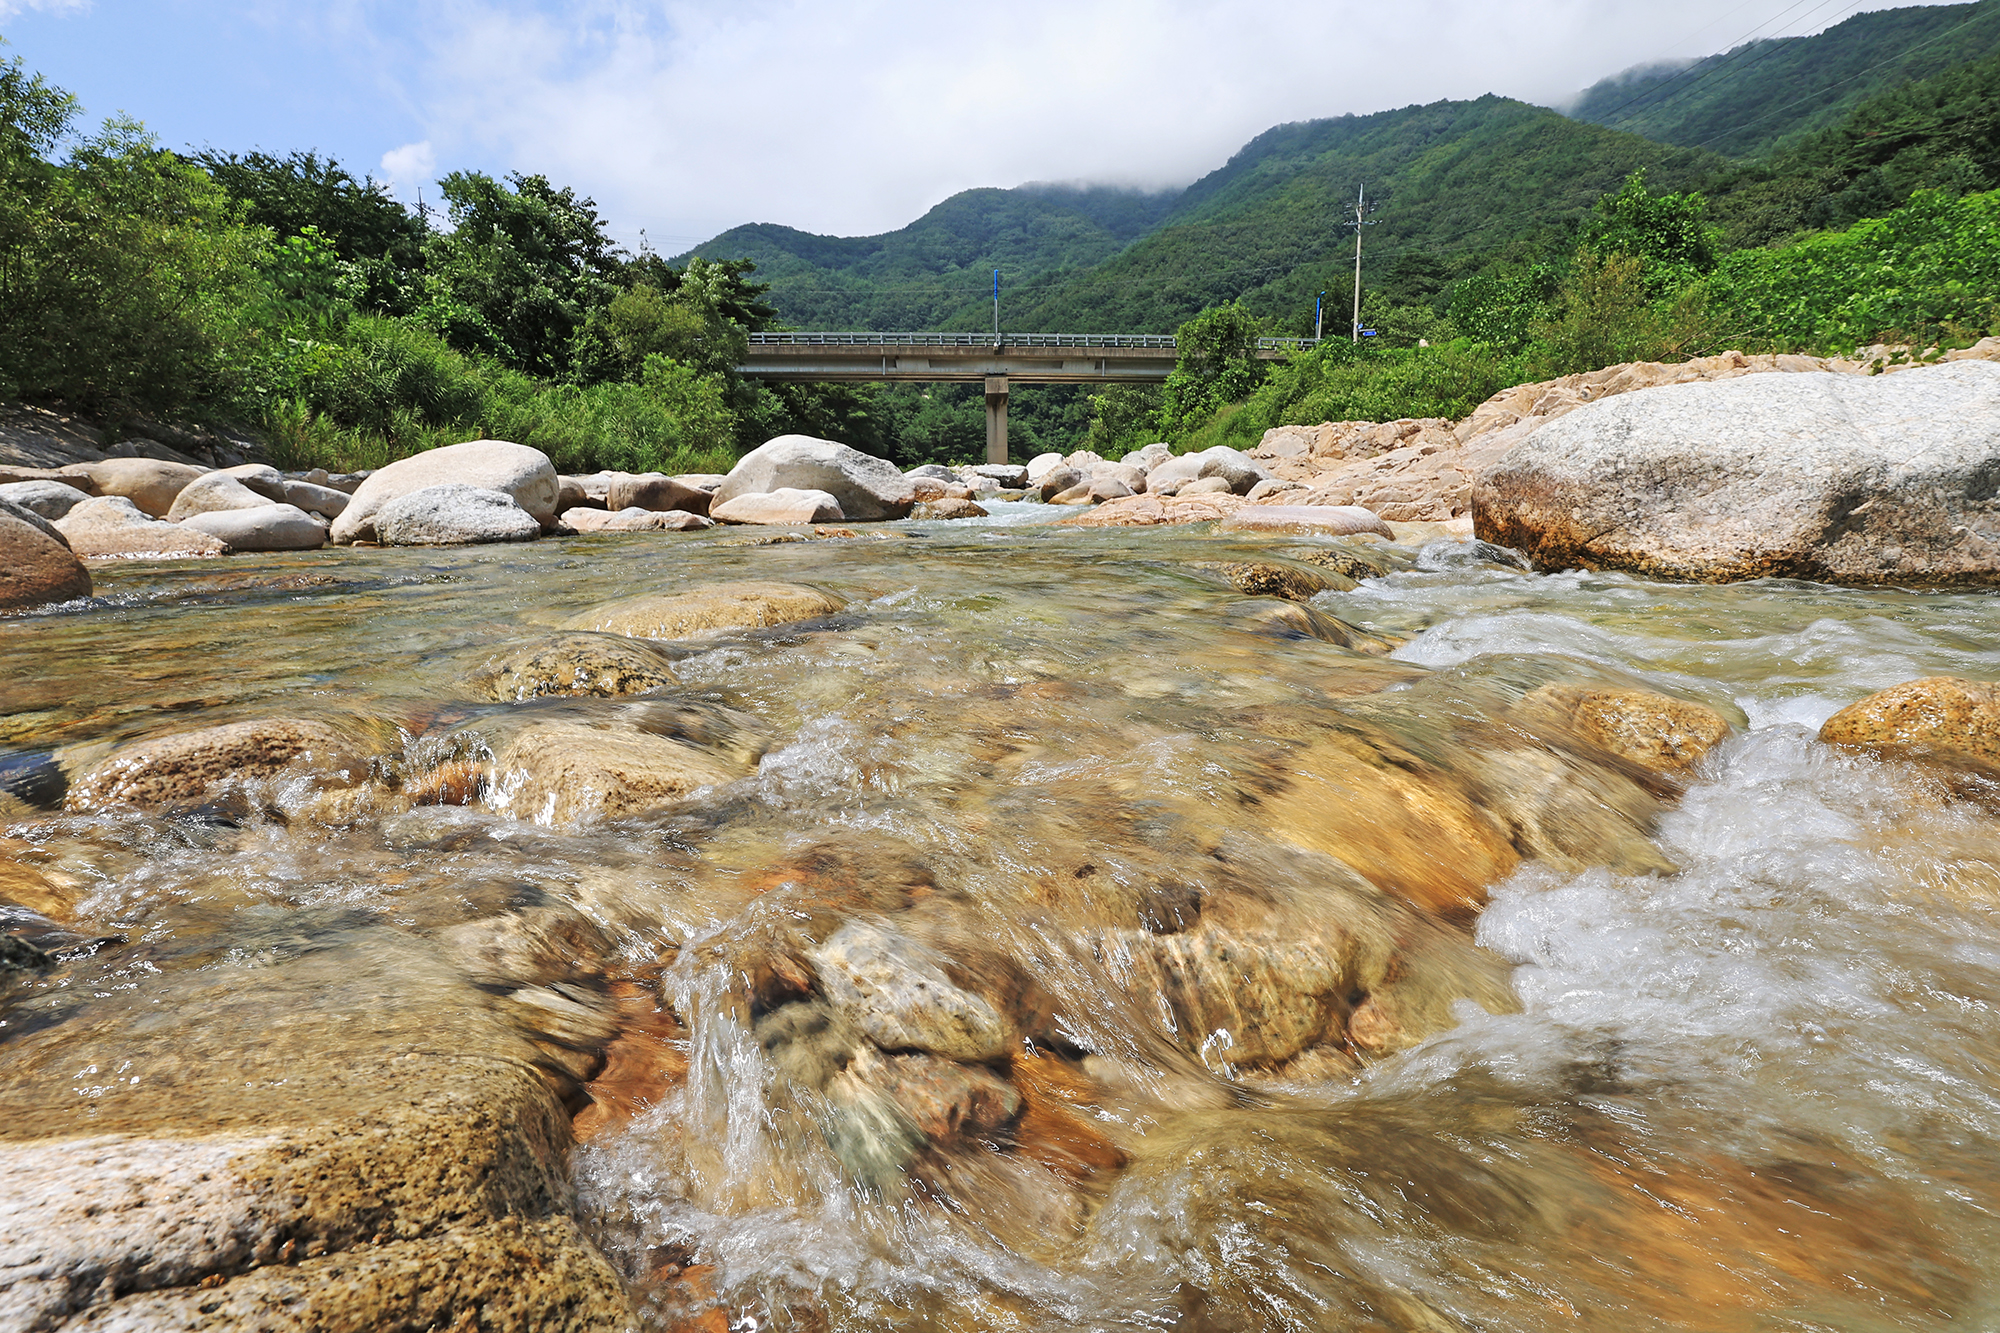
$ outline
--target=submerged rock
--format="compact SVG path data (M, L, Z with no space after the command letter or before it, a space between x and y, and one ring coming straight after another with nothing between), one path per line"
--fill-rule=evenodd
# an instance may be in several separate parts
M234 723L143 740L121 747L75 780L68 793L66 805L77 811L124 805L158 807L199 801L213 786L230 780L261 779L310 774L322 785L353 786L367 778L371 767L349 739L325 723L292 717Z
M601 607L576 618L571 627L660 640L676 639L715 629L771 626L833 614L845 608L845 600L812 587L772 582L746 581L711 585L672 595L642 597Z
M1238 591L1250 596L1273 596L1299 602L1308 601L1319 592L1354 587L1353 580L1337 582L1313 569L1278 561L1197 562L1194 568L1216 576Z
M35 512L0 499L0 611L17 610L91 596L93 584L89 574L58 529Z
M1585 741L1643 768L1665 774L1687 774L1731 732L1728 722L1719 714L1703 705L1646 691L1553 685L1540 688L1523 699L1520 711L1527 715L1543 708L1567 722Z
M376 520L379 511L393 500L430 487L450 484L503 493L540 526L552 526L560 490L556 472L543 452L507 441L479 440L430 450L391 463L373 472L357 487L345 509L332 526L331 539L338 544L377 540Z
M476 683L489 698L511 702L551 696L585 696L610 697L640 694L678 685L668 657L645 640L611 634L567 632L509 652Z
M748 771L708 751L669 737L574 722L533 724L517 734L495 760L493 781L485 796L492 808L546 825L565 825L601 819L614 819L671 804L698 789L734 781Z
M1991 478L2000 467L2000 364L1964 361L1872 377L1827 373L1767 374L1646 389L1587 404L1541 427L1477 479L1473 495L1476 532L1481 538L1526 551L1543 568L1593 568L1707 582L1783 576L1845 585L2000 586L2000 516L1993 512Z
M850 1017L863 1033L885 1050L921 1050L959 1060L982 1061L1003 1057L1017 1044L1019 1035L1009 1017L983 996L957 987L946 975L942 960L922 943L873 924L857 921L848 923L809 955L828 1001Z
M1821 742L1899 757L1925 758L1962 762L2000 771L2000 685L1956 677L1929 677L1906 682L1867 697L1837 712L1823 724L1818 735Z

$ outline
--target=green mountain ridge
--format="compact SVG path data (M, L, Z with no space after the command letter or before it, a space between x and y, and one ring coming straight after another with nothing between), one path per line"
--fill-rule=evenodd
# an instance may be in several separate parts
M1311 333L1316 294L1327 294L1326 329L1344 328L1352 279L1352 201L1365 184L1372 209L1362 257L1370 310L1430 304L1452 281L1497 264L1515 268L1566 249L1593 201L1642 168L1653 190L1704 189L1733 246L1770 243L1798 231L1883 214L1921 186L1970 191L2000 184L2000 65L2000 0L1859 14L1814 36L1750 43L1700 62L1636 67L1587 89L1568 115L1497 95L1275 125L1183 191L1150 194L1104 187L1034 185L960 192L906 227L871 237L826 237L768 223L736 228L688 252L712 259L751 258L787 325L806 330L986 329L991 318L991 270L1002 270L1001 324L1009 332L1170 332L1195 311L1233 298L1295 333Z
M1751 157L1770 150L1786 138L1831 126L1854 106L1884 90L1983 57L2000 48L2000 0L1982 0L1972 4L1918 6L1857 14L1813 36L1755 40L1698 61L1641 65L1596 83L1562 111L1571 117L1674 144L1707 149L1733 157Z

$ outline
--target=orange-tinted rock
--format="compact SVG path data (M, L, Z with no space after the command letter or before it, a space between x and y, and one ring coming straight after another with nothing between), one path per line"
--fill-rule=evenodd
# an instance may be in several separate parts
M1707 706L1647 691L1554 685L1540 688L1522 701L1527 708L1547 707L1565 718L1580 737L1608 752L1656 773L1686 774L1730 733L1729 723Z
M84 774L71 788L66 802L72 809L87 810L119 805L156 806L199 799L209 788L228 779L266 779L293 773L312 773L326 786L354 786L368 777L371 766L350 740L324 722L281 718L236 723L153 738L122 747Z
M2000 768L2000 685L1954 677L1928 677L1900 684L1856 702L1827 719L1818 736L1825 743L1899 754L1973 761L1984 766Z

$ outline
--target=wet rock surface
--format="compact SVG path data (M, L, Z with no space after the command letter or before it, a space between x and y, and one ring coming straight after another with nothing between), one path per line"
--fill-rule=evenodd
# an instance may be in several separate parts
M486 695L493 699L510 702L552 696L624 696L673 687L679 683L671 669L671 659L647 642L620 635L568 632L516 649L497 660L478 679Z
M322 782L343 786L359 782L370 768L352 740L324 723L299 719L272 719L237 723L162 736L119 749L78 777L66 797L72 808L87 809L120 805L155 806L197 802L212 788L225 782L267 779L289 774L310 774Z
M846 606L844 600L815 588L768 582L750 581L715 585L678 594L641 598L604 607L578 618L574 627L652 639L677 639L712 630L743 627L763 627L834 614Z
M0 610L9 611L31 608L90 595L93 588L90 576L61 533L36 512L8 501L0 501Z
M1930 677L1903 683L1864 698L1834 714L1820 728L1819 739L1825 743L1897 757L1937 760L2000 770L2000 688L1989 682L1950 677Z

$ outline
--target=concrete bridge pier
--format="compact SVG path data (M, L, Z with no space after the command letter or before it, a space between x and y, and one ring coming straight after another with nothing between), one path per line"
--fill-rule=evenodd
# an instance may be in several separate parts
M1007 428L1008 380L1005 375L985 376L986 438L986 463L1004 464L1008 462L1008 435Z

